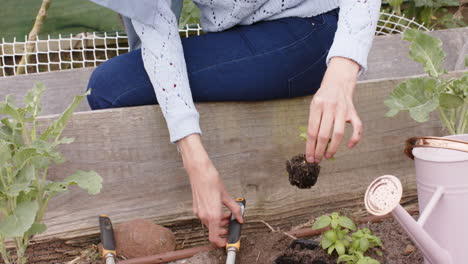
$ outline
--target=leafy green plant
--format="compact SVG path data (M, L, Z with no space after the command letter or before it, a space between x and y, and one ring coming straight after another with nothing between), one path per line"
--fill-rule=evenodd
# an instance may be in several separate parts
M356 225L354 223L351 219L336 212L331 213L333 214L320 216L313 224L312 229L316 230L324 228L330 228L323 233L320 243L322 247L330 256L335 250L338 255L337 263L345 262L348 264L380 264L380 262L370 257L363 255L370 249L375 249L378 256L383 254L374 248L383 246L380 238L372 234L372 233L368 228L356 229ZM348 234L355 229L356 231L350 235Z
M402 111L408 111L411 117L418 122L425 122L429 120L430 115L433 111L438 110L439 118L444 128L446 128L450 134L462 134L468 132L468 73L464 73L460 78L447 78L443 75L448 72L441 67L446 55L442 49L442 44L441 40L419 31L411 29L407 29L403 35L403 39L410 41L410 48L409 57L422 65L428 76L424 77L410 79L401 83L393 90L384 103L389 109L385 116L392 117Z
M356 227L353 221L347 217L339 215L340 214L336 212L331 213L333 214L320 216L314 223L312 227L313 230L321 229L326 227L330 227L330 230L325 231L322 237L321 242L322 248L327 251L328 254L332 254L336 250L337 254L341 256L346 253L346 248L349 248L351 246L352 238L348 235L351 230L355 230Z
M341 263L344 262L347 264L380 264L380 262L370 257L366 256L361 252L356 252L352 254L346 254L338 257L337 263Z
M350 247L349 250L350 253L361 252L363 253L369 250L369 249L373 249L377 247L382 247L383 245L380 238L372 234L371 230L367 228L363 228L358 230L352 234L352 242ZM382 252L377 250L378 251L376 251L378 255L382 255Z
M60 193L66 192L70 185L77 185L92 195L99 193L102 186L102 179L95 171L78 171L61 181L52 181L48 179L48 168L54 163L58 164L64 162L64 158L57 149L59 145L73 143L73 138L62 137L62 133L68 120L85 95L75 97L71 105L40 134L39 129L38 117L41 112L40 100L45 88L42 83L36 83L32 89L26 94L23 107L16 107L13 96L7 96L5 101L0 103L0 115L2 116L0 129L0 253L5 263L15 263L22 264L26 263L25 251L32 237L45 231L46 227L41 221L51 198ZM11 256L7 250L5 244L7 240L12 240L16 248L16 257Z

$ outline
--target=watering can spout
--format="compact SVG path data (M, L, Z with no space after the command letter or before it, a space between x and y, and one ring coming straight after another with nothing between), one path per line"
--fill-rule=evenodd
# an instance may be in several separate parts
M423 227L426 220L435 205L443 194L442 187L435 192L431 200L427 205L417 221L399 204L402 194L402 189L401 182L394 176L386 175L378 178L372 182L367 191L365 197L365 203L367 211L374 215L383 215L391 213L407 233L422 252L426 260L432 264L453 264L452 258L447 251L438 245L426 231Z

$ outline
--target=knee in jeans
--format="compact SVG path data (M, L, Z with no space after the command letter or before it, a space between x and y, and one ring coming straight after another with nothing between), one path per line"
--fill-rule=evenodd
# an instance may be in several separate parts
M92 110L107 108L111 107L110 99L106 97L110 96L108 92L109 86L109 82L112 78L106 70L106 63L103 63L96 68L91 75L87 87L87 91L91 90L89 95L87 95L88 102Z

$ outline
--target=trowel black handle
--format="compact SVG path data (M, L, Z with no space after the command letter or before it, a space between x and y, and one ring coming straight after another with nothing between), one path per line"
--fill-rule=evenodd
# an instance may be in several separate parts
M234 248L238 251L240 247L240 238L241 234L242 224L239 223L233 214L232 213L231 218L229 224L229 234L226 249L233 248ZM246 200L241 197L236 199L236 201L239 205L241 207L242 217L244 214L246 204Z
M116 246L113 229L111 221L109 217L105 215L101 215L99 218L100 234L101 241L103 249L103 257L106 257L109 253L114 255L115 257L116 255Z

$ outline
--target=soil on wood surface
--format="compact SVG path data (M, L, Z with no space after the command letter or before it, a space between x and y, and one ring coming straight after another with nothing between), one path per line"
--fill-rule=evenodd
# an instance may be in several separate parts
M300 154L293 157L286 162L286 169L289 175L290 184L296 186L301 189L305 189L310 188L316 184L320 171L320 166L315 163L308 163L306 159L304 154Z
M247 237L243 237L241 241L241 249L237 259L237 264L332 264L336 263L336 255L329 256L322 250L313 250L305 249L301 250L299 246L294 249L288 248L294 240L281 233L259 233L259 234ZM373 253L370 256L378 260L383 264L423 264L423 259L422 254L418 249L414 248L413 244L401 227L393 218L380 223L374 223L362 225L359 227L367 227L371 229L375 235L380 236L384 245L382 258ZM225 253L223 248L215 251L202 253L192 258L170 263L172 264L225 264ZM308 238L319 242L320 236Z

